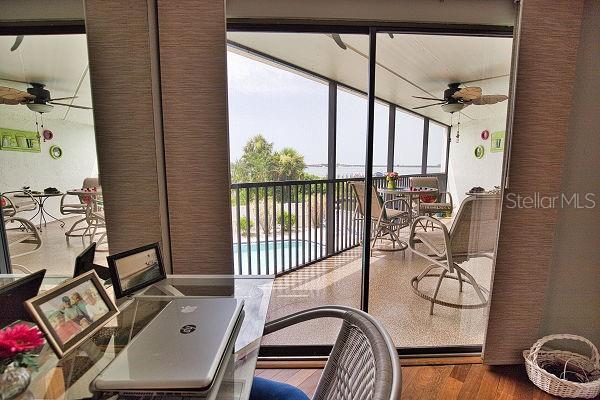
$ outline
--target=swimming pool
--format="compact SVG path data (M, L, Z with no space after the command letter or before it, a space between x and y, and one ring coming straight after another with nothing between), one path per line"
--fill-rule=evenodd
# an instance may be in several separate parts
M233 248L234 262L234 274L240 274L240 262L238 252L241 249L241 275L258 274L275 274L275 256L277 256L277 273L292 268L320 257L322 247L323 254L325 254L325 246L312 241L305 241L299 240L296 242L293 238L290 244L288 240L278 241L261 242L260 246L256 243L242 243L238 250L238 244L234 244ZM249 270L248 255L250 255L252 271ZM304 245L304 259L302 253L303 243ZM269 265L267 272L267 256ZM291 247L291 260L290 257L290 245ZM258 259L260 254L260 264ZM315 247L317 251L315 255Z

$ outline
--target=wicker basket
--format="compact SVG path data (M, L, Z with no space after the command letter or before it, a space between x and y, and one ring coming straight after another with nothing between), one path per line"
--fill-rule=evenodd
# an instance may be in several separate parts
M530 349L523 352L528 377L536 386L550 394L561 397L576 398L593 398L600 394L600 356L597 348L588 340L579 336L567 334L560 334L542 337ZM542 349L543 345L550 341L564 339L580 341L588 345L591 349L591 357L586 356L568 351ZM541 367L552 363L568 366L570 370L576 370L580 376L585 378L588 382L575 382L559 378Z

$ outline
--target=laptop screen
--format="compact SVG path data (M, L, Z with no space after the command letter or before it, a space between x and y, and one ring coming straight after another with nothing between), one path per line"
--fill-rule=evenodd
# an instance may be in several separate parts
M45 269L31 274L25 277L15 280L0 287L0 303L2 306L2 312L0 312L0 328L11 324L18 320L33 322L33 320L30 316L23 303L28 300L38 295L39 290L46 272Z

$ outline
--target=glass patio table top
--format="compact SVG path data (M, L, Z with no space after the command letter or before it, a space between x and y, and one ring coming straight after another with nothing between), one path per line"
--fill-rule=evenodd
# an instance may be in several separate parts
M232 354L227 364L223 366L224 372L220 387L216 393L215 399L242 400L248 399L254 373L271 293L273 277L267 276L244 277L229 275L169 275L166 280L157 283L148 288L142 293L119 303L120 313L116 316L77 349L59 360L50 347L46 344L39 354L39 369L32 373L31 385L16 399L81 399L93 397L88 387L92 381L141 330L174 298L183 296L190 297L229 297L244 300L244 317ZM47 290L70 278L65 276L49 276L44 279L41 291ZM0 275L0 286L6 284L19 275ZM107 289L112 297L112 288Z

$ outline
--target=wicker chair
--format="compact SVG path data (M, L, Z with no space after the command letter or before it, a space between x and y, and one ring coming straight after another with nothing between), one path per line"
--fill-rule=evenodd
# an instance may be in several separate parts
M419 177L409 177L409 186L414 187L432 188L438 190L438 194L436 198L433 202L426 202L421 200L417 202L417 215L426 215L431 216L438 213L451 213L453 210L453 200L451 194L448 192L439 192L439 181L437 177L433 176L423 176ZM427 229L429 222L423 227Z
M375 319L365 312L348 307L338 306L325 306L306 310L278 319L266 324L264 331L265 335L302 322L319 318L338 318L344 320L341 329L317 387L313 400L395 400L400 399L401 391L401 371L397 351L389 335L385 330Z
M400 229L410 226L410 208L408 202L403 199L397 198L385 201L378 195L374 187L371 196L371 220L373 224L373 235L371 241L371 248L374 249L377 240L390 240L392 245L391 248L379 248L379 250L404 250L409 246L399 238L398 233ZM365 206L364 202L365 196L365 184L362 182L352 182L350 185L357 199L357 205L354 214L354 219L359 220L364 220L364 212Z
M458 265L472 258L481 257L492 258L495 250L498 228L498 219L500 214L501 200L500 195L487 195L485 196L469 196L462 203L450 229L439 220L428 216L417 217L412 224L409 237L409 246L414 253L432 262L422 273L411 280L411 285L414 292L420 296L430 301L430 314L433 314L434 304L463 309L481 308L487 306L486 289L481 287L471 275ZM442 301L437 298L440 287L444 279L451 279L458 280L460 293L464 282L469 283L474 289L481 302L476 304L461 304ZM438 283L432 296L419 290L418 285L425 277L438 277ZM423 222L432 224L436 229L428 231L416 230L417 226L422 226ZM416 248L417 243L425 246L426 252ZM436 274L429 272L438 268L442 269L440 273Z

